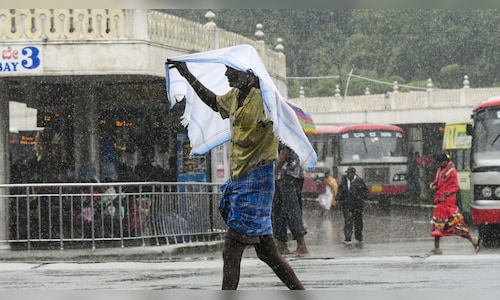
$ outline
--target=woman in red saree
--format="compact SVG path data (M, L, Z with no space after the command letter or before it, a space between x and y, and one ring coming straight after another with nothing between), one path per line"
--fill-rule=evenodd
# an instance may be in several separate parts
M437 206L434 210L432 218L432 227L431 236L434 237L434 247L431 251L432 254L442 254L440 247L440 238L447 236L460 236L469 240L477 253L480 249L480 239L472 236L464 221L463 216L456 205L457 197L459 190L459 183L456 169L454 165L450 160L448 154L439 154L435 156L435 160L438 167L434 181L430 184L430 188L435 190L434 202Z

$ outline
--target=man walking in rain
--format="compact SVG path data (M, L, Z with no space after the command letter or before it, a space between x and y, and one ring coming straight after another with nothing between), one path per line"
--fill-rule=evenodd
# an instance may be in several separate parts
M223 186L223 194L220 205L221 214L229 228L226 235L223 253L223 276L222 289L233 290L237 289L240 277L240 266L243 252L247 245L253 245L259 258L269 266L289 289L305 289L289 264L279 252L273 239L271 219L272 203L275 189L274 172L274 164L277 158L279 141L275 134L275 125L269 114L265 110L261 84L266 84L251 70L242 71L229 66L230 62L226 63L225 75L231 88L226 94L217 95L211 91L194 76L184 61L172 59L166 62L171 67L175 67L181 76L185 78L201 100L214 111L219 113L222 118L230 120L230 178ZM297 127L301 130L298 120L295 119ZM263 70L260 74L266 75ZM292 110L291 114L296 118Z
M358 243L363 243L363 223L364 201L369 197L368 189L365 183L361 177L357 176L355 167L349 167L346 172L346 175L342 177L337 196L337 199L342 209L344 220L344 234L345 238L343 242L344 244L349 245L353 242L351 240L354 229L354 236Z

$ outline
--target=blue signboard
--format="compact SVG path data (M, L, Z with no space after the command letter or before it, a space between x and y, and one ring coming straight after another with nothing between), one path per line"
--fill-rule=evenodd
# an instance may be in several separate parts
M0 46L0 76L10 76L14 74L29 73L42 73L43 69L42 48L38 46L12 46Z

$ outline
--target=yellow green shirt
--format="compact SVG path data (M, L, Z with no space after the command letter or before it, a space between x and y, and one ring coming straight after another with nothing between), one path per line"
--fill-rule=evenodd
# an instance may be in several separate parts
M260 89L252 88L244 101L242 106L238 108L238 89L234 88L224 95L216 96L220 114L224 119L229 118L231 129L230 152L230 165L231 179L235 180L240 178L246 174L251 170L266 163L274 162L278 156L278 146L279 142L273 132L273 125L271 120L267 118L265 114L263 101Z

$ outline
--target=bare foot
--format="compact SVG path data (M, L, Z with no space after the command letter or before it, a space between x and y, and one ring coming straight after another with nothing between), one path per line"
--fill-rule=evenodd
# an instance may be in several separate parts
M294 255L296 256L300 256L309 254L309 252L306 246L304 245L305 246L300 246L294 251Z
M480 245L481 239L479 238L474 238L472 241L475 251L477 254L480 250Z

